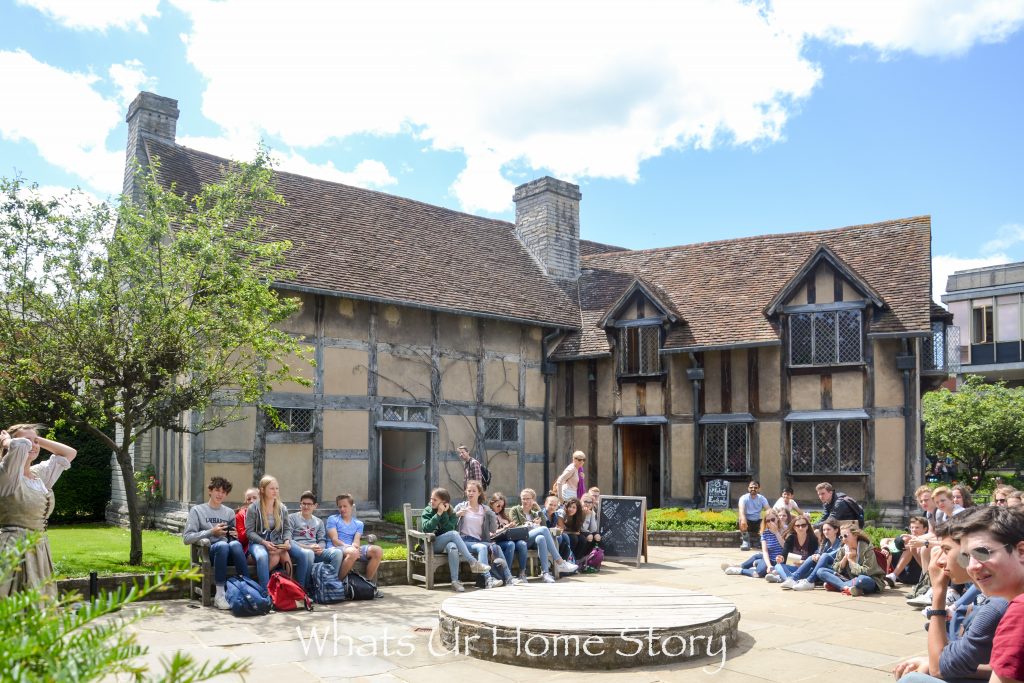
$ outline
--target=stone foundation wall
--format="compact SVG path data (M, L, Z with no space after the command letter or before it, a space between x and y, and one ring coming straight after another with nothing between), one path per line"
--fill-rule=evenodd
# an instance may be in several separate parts
M654 546L695 547L731 548L738 547L741 541L741 535L739 531L722 532L708 531L648 531L648 544Z

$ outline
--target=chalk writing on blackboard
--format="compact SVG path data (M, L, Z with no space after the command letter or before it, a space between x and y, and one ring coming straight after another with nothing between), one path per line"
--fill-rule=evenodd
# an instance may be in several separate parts
M730 482L723 479L713 479L706 482L705 507L709 509L716 509L722 510L730 508Z
M600 499L600 526L602 533L602 544L606 559L632 562L638 565L643 544L646 509L646 497L608 496L602 495Z

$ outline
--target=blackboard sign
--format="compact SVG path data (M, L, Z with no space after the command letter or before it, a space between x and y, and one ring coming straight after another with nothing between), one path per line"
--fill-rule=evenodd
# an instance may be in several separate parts
M646 509L646 497L600 495L600 527L602 535L602 545L605 555L605 559L624 562L631 562L638 566L645 539Z
M711 509L724 510L730 508L730 482L723 479L713 479L706 482L705 505L705 509Z

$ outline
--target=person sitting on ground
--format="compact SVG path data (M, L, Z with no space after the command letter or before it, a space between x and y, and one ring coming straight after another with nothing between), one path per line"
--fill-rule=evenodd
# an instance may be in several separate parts
M327 536L333 546L339 548L343 554L343 560L340 569L339 578L346 578L357 560L366 560L366 578L374 582L384 552L380 546L361 543L365 524L355 517L354 500L352 494L344 493L336 497L338 514L329 516L326 526Z
M243 504L236 510L235 517L235 527L238 540L241 544L244 552L248 553L248 548L249 544L247 535L245 531L245 521L246 513L250 505L258 499L259 495L259 489L255 487L246 489Z
M802 514L798 504L794 498L793 488L787 487L782 489L782 494L772 507L775 509L785 509L791 514Z
M770 508L764 519L764 526L761 535L761 548L760 552L755 553L739 566L732 566L727 563L721 566L727 575L743 575L755 578L765 577L769 569L772 568L783 552L784 540L779 529L780 523L778 512Z
M1013 487L1006 485L999 485L993 491L991 505L996 506L1008 506L1008 496L1016 491Z
M796 516L789 528L785 533L783 551L777 559L773 572L779 581L766 576L767 581L781 583L783 588L790 589L794 587L799 579L795 575L798 569L813 555L818 553L819 545L817 538L812 532L810 518L806 513ZM790 560L794 555L799 556L799 562Z
M557 525L561 532L560 539L565 538L567 542L567 549L562 556L564 560L576 561L576 551L583 529L586 513L582 505L578 499L574 497L566 501L556 513Z
M766 497L759 493L760 485L758 481L750 481L748 485L748 492L740 497L738 501L738 522L741 533L741 551L747 551L751 549L751 542L759 544L759 536L761 529L761 519L764 511L769 510L771 506Z
M280 564L287 569L294 567L293 579L303 587L308 579L310 565L306 564L306 557L296 544L291 543L292 531L288 511L279 498L279 484L274 476L266 475L260 479L258 500L251 504L245 515L246 532L250 543L248 552L255 562L258 582L263 589L267 589L270 571Z
M428 506L423 509L421 527L422 532L434 534L433 549L435 553L447 553L452 587L455 592L464 592L464 587L459 578L459 568L460 558L469 563L471 571L476 574L484 574L490 571L489 565L480 563L472 554L457 530L458 520L452 508L450 494L446 489L438 487L432 491Z
M948 522L954 515L958 514L965 509L961 506L956 506L953 501L952 492L948 487L940 486L932 491L932 499L936 507L935 519L936 525Z
M183 535L184 543L190 545L196 544L209 546L210 563L213 567L215 588L214 604L216 608L225 610L230 608L225 591L228 561L230 559L240 577L248 577L248 568L245 554L234 532L234 511L222 503L232 488L231 482L222 477L213 476L208 486L209 498L207 503L193 506L189 511Z
M585 516L580 539L576 553L576 557L580 558L584 557L596 546L600 545L601 539L599 515L595 508L594 500L589 492L581 501Z
M492 544L490 540L497 530L497 519L495 514L485 503L483 486L481 482L471 480L467 483L465 492L466 500L456 505L454 511L458 519L457 528L463 540L471 553L476 553L479 563L486 565L492 553ZM483 589L504 585L506 580L510 586L512 577L499 548L495 545L493 549L496 558L490 565L490 572L483 574ZM498 579L493 575L494 570L498 568Z
M537 548L542 572L541 577L544 582L552 584L555 580L551 570L556 570L562 573L571 573L576 571L577 565L560 559L557 546L549 528L546 526L543 512L536 502L536 493L533 489L527 488L521 491L520 495L521 505L513 506L509 511L509 516L517 526L525 526L529 527L528 540L528 546ZM526 580L525 572L519 578Z
M321 519L313 514L317 505L316 496L310 491L304 491L300 497L300 511L289 515L292 528L292 540L306 556L306 564L312 568L315 563L322 562L329 564L335 575L340 577L344 551L328 542L325 525Z
M526 540L506 540L497 542L507 567L511 573L513 556L518 560L519 574L525 574L528 570L528 549ZM504 530L516 526L507 514L507 500L503 493L496 492L490 496L489 506L496 516L498 535ZM518 577L512 577L512 585L527 585L526 581Z
M994 683L1009 683L1013 681L1024 681L1024 510L1019 507L989 507L972 516L961 528L961 550L958 558L976 584L989 597L1002 597L1010 602L996 630L989 662L992 673L990 680Z
M784 581L782 585L784 589L791 588L796 591L804 591L813 590L818 579L817 572L823 568L831 568L834 562L835 556L841 543L839 522L833 518L829 518L823 521L820 529L822 537L817 552L813 553L794 571L788 577L795 582L790 586Z
M960 483L951 487L951 492L954 505L960 506L966 510L974 507L973 497L970 488L964 484Z
M542 511L544 515L544 523L548 528L555 539L558 546L559 556L563 559L570 560L571 547L568 538L564 536L558 520L558 513L560 509L560 501L558 497L553 494L549 494L545 499L545 503Z
M785 508L775 509L779 517L779 531L785 536L791 526L793 519L793 515Z
M910 533L891 538L883 538L880 545L889 551L891 559L895 561L892 571L884 577L890 588L895 588L895 582L913 586L920 580L922 567L918 560L919 554L912 551L908 544L911 538L923 536L927 530L927 520L920 516L914 516L910 518L908 528Z
M839 590L844 594L855 597L884 590L885 584L883 571L877 562L871 540L866 534L854 525L843 525L840 537L843 542L838 551L832 569L824 568L818 571L818 577L825 583Z
M903 661L894 670L893 675L905 683L929 681L987 678L990 672L988 665L991 653L993 639L999 623L1009 604L1007 600L999 597L985 598L971 610L970 614L958 622L951 619L948 631L945 622L948 613L945 593L951 583L964 584L972 579L960 562L962 529L973 514L969 512L936 529L937 546L932 550L929 568L933 590L933 609L925 610L928 621L928 656L913 657Z

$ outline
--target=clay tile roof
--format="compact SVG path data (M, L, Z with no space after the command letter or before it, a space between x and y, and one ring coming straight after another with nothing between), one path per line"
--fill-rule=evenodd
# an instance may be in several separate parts
M546 276L516 237L511 223L474 216L383 193L276 171L273 182L287 205L269 207L264 217L271 239L288 239L293 243L285 265L298 275L281 285L356 298L385 301L431 309L577 329L580 322L574 287L565 288ZM175 182L180 192L197 193L202 183L217 182L229 160L180 146L146 139L148 154L161 158L160 182Z
M590 272L581 279L582 331L568 335L557 349L558 358L609 353L607 333L595 326L603 313L635 276L659 287L686 322L669 330L664 349L682 350L747 345L767 345L780 342L778 333L763 309L820 245L827 246L877 291L887 306L869 329L873 333L891 334L928 332L931 309L930 284L930 217L924 216L825 231L770 235L639 251L627 251L590 255L581 260L582 269Z
M587 240L580 239L579 246L580 255L583 256L622 251L627 249L620 247Z

